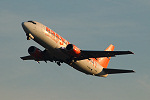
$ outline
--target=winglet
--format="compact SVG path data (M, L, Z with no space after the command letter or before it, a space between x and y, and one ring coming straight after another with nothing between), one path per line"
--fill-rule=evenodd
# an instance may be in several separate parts
M98 58L99 62L99 63L103 68L107 68L109 62L111 57L105 57L101 58ZM115 47L114 45L113 47L112 43L107 49L104 50L107 51L113 51Z

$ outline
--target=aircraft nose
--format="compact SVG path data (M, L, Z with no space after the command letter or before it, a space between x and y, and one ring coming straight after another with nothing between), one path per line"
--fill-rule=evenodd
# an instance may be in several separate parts
M25 23L27 22L22 22L22 27L24 28L22 29L27 28Z
M24 31L28 34L29 32L27 22L22 22L22 27Z
M23 29L25 28L24 22L21 23L23 24L21 24Z

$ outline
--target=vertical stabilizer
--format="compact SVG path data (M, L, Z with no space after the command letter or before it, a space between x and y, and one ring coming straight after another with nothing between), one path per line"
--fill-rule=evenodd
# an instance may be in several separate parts
M102 58L98 58L99 63L103 68L107 68L109 62L111 57L104 57ZM105 51L113 51L115 47L111 44Z

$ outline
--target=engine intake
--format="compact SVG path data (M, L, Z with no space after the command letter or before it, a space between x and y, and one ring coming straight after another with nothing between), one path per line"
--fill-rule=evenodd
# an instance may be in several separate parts
M43 54L41 50L34 46L30 46L32 47L29 47L28 52L34 59L38 61L38 60L42 60L43 58Z
M81 50L79 48L72 44L68 44L66 48L66 49L69 53L70 54L74 56L79 56L81 52Z
M66 48L68 50L72 50L73 48L73 44L68 44Z
M30 53L34 53L36 49L36 47L32 46L30 47L29 47L28 51L29 55Z

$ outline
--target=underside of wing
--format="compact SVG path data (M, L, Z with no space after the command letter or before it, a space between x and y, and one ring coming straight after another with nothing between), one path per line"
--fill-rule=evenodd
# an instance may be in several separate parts
M23 60L34 60L34 58L33 57L29 55L30 56L19 57Z
M113 74L126 73L132 73L136 71L131 70L127 70L119 69L115 69L103 68L103 71L107 74Z
M31 60L40 61L44 61L51 60L48 55L49 55L48 51L46 50L42 51L36 47L32 46L30 47L29 47L28 51L30 55L21 57L19 57L23 60Z
M81 57L80 55L79 60L91 58L95 58L106 57L115 57L117 55L121 55L130 54L134 54L130 51L92 51L82 50L81 53Z
M19 57L23 60L31 60L40 61L44 61L44 59L38 59L38 60L33 57L29 55L30 56Z

